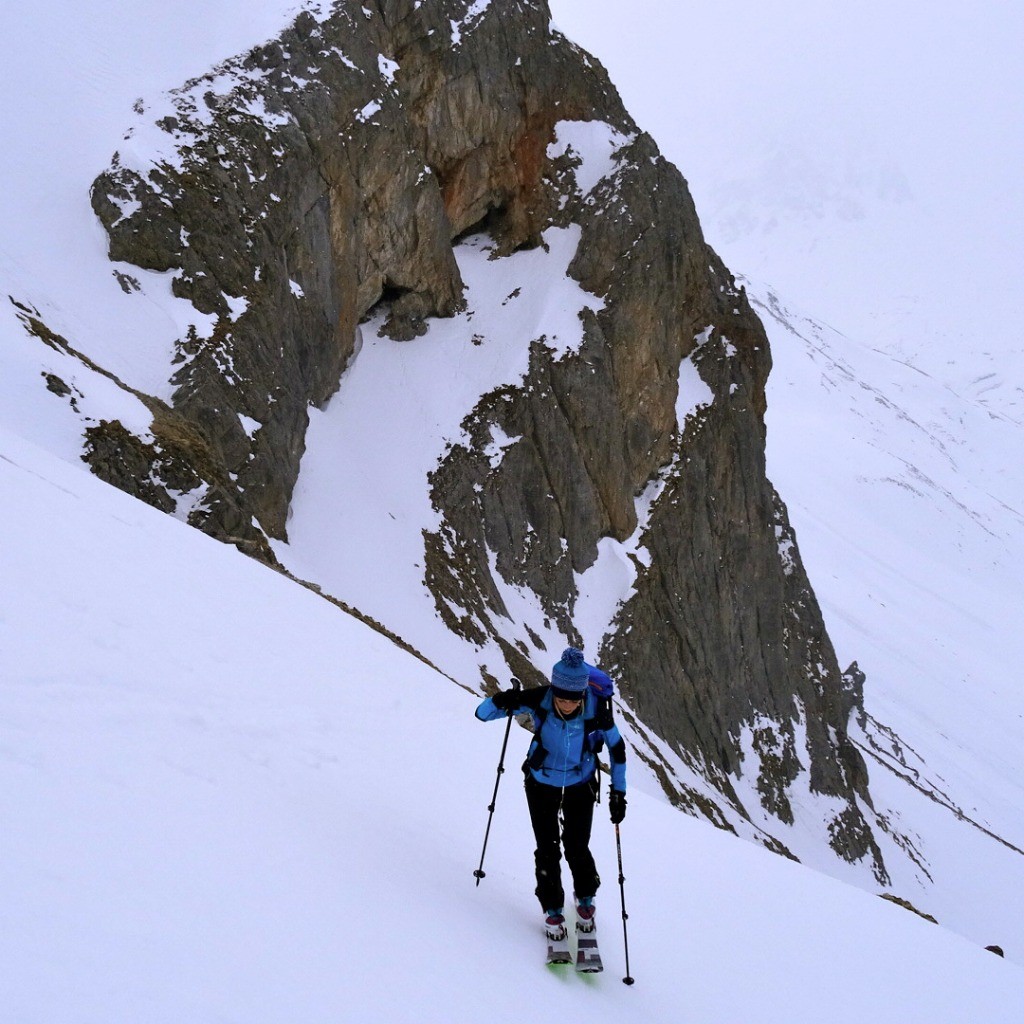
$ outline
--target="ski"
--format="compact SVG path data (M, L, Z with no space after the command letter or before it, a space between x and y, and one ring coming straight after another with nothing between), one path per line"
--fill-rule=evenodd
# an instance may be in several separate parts
M568 964L573 962L568 940L568 934L564 922L557 924L546 925L547 955L546 962L550 965Z
M576 971L583 974L599 973L604 970L597 942L596 923L592 918L589 922L578 921L576 926L577 936Z

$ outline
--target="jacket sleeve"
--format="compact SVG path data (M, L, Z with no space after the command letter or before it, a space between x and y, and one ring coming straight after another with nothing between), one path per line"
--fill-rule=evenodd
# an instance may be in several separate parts
M611 788L626 793L626 750L625 743L616 725L612 724L610 728L603 730L608 747L611 779Z
M492 721L497 719L506 717L506 712L500 709L495 706L491 697L487 697L478 706L475 713L476 718L482 721Z
M511 715L517 715L523 712L528 712L532 713L542 698L546 688L541 687L520 690L520 704L511 710ZM484 722L507 718L508 713L496 707L491 697L487 697L478 706L475 713L476 718Z

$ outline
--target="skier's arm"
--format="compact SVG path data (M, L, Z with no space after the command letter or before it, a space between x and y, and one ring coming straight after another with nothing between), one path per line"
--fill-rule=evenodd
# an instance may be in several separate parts
M543 695L544 688L533 688L525 690L512 690L500 691L492 697L485 698L476 709L475 716L482 721L492 721L505 718L509 715L516 715L525 711L532 712Z
M612 789L625 793L626 789L626 750L624 741L616 725L612 724L610 728L604 730L605 739L608 745Z
M495 705L492 697L486 697L476 709L475 716L480 720L485 722L507 717L508 712L500 708Z
M612 789L625 794L626 788L626 751L625 744L614 720L611 697L614 693L614 687L610 678L598 669L590 668L590 686L604 699L599 702L597 713L597 722L600 729L599 734L608 747Z
M609 810L612 823L617 827L624 819L626 812L626 752L624 740L614 722L604 733L608 746L611 780L611 790L609 794Z

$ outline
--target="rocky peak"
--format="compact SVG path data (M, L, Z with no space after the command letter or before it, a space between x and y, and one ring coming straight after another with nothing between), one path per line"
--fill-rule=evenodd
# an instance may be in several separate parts
M303 12L281 37L228 61L141 112L124 145L92 188L93 206L109 235L111 260L173 274L173 290L194 303L198 321L178 342L172 414L205 453L196 471L208 488L189 521L273 560L266 538L283 539L312 407L324 405L357 352L360 322L415 346L437 321L463 311L465 285L453 245L471 235L486 235L492 261L551 247L553 237L576 239L567 274L588 297L574 320L580 341L568 346L544 330L521 338L526 374L482 395L426 481L438 522L424 533L423 576L444 627L478 651L492 644L503 653L505 672L536 682L553 655L540 632L549 626L578 643L579 577L600 561L604 542L614 543L633 579L596 650L588 651L619 679L636 753L653 767L672 799L715 820L794 821L793 783L828 799L828 840L839 855L886 873L872 829L866 767L846 731L859 694L844 684L781 499L764 474L764 411L770 355L764 330L732 276L705 242L684 178L633 123L598 62L551 29L547 3L528 0L364 0L337 4L325 19ZM122 487L139 476L139 460L160 458L115 433L92 441L93 468ZM503 594L512 586L536 596L544 623L515 623ZM492 664L478 682L491 685L503 672Z

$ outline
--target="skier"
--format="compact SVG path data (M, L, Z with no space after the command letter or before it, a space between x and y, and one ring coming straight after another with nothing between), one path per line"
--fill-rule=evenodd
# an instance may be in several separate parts
M610 814L612 823L618 825L626 815L625 744L613 719L611 701L613 686L608 675L585 663L582 651L568 647L552 670L550 685L522 690L505 690L485 699L476 710L476 718L489 722L527 711L533 718L534 734L523 768L527 801L535 837L536 895L545 914L549 962L569 962L564 910L565 898L560 869L560 841L572 876L576 905L577 931L580 937L577 966L580 970L601 970L595 939L584 942L582 936L595 933L594 897L601 882L589 847L594 807L599 791L597 752L607 743L611 767Z

